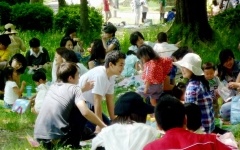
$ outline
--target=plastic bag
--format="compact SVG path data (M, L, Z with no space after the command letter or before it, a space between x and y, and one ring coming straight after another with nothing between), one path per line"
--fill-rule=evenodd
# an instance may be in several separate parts
M231 100L231 98L235 95L231 94L233 93L231 89L228 88L227 83L226 84L223 80L223 82L220 82L218 86L218 93L226 103L227 102L230 100Z
M240 95L236 95L238 96L233 97L231 103L231 109L230 113L231 111L230 118L231 124L236 124L240 123Z

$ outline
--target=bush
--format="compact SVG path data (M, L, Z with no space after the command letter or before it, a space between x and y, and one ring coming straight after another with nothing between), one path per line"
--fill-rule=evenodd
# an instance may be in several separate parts
M1 0L1 2L5 2L9 4L10 5L14 5L18 3L26 3L30 1L28 0ZM1 8L1 10L2 10L2 9Z
M61 8L59 11L56 15L54 21L54 27L56 30L65 31L65 29L69 28L70 27L78 29L80 31L82 31L82 28L80 22L81 22L80 17L80 6L78 5L71 5ZM103 17L101 14L101 12L96 9L92 7L90 7L88 8L89 16L89 32L88 30L89 36L84 35L84 43L87 44L88 44L94 40L92 39L98 38L101 32L101 29L103 21ZM85 31L84 31L85 33L87 32Z
M11 8L9 4L5 2L0 2L0 25L2 25L6 24L10 22Z
M34 4L23 3L21 4L17 4L13 6L11 15L11 19L13 23L23 30L29 30L46 31L52 28L53 24L53 10L48 7L38 3Z
M221 30L224 29L229 29L233 30L234 33L234 30L239 29L240 25L240 19L239 21L240 15L240 7L236 7L235 9L228 9L218 15L215 16L210 19L210 23L213 29L218 29L216 30L221 29Z

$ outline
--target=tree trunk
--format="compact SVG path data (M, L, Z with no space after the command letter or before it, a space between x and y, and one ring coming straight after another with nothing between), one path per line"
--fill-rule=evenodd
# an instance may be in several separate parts
M65 0L58 0L59 8L59 9L67 5Z
M35 3L43 3L43 0L30 0L30 4Z
M84 34L84 32L88 32L89 26L88 10L88 1L86 0L81 0L80 9L80 18L81 22L80 23L82 28L81 28L83 32Z
M188 39L189 35L189 34L193 33L197 35L194 35L194 37L198 37L201 41L209 41L212 39L212 35L213 33L211 28L208 22L207 12L206 7L206 0L176 0L176 16L175 21L172 27L174 27L174 25L179 25L183 27L183 29L182 31L188 27L188 32L190 33L182 32L182 37L185 37L186 41Z

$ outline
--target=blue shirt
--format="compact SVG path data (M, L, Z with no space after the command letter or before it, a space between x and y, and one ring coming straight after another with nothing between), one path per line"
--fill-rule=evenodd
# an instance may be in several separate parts
M211 94L204 86L202 83L202 82L194 80L190 80L186 88L185 97L185 103L194 103L198 105L201 110L202 115L201 119L202 125L204 128L206 133L210 133L214 130L215 126L214 121L214 117L213 102Z

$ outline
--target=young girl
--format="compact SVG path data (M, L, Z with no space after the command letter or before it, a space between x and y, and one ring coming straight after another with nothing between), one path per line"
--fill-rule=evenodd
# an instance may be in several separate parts
M186 88L185 95L185 103L193 103L197 104L200 108L202 113L201 118L202 126L203 126L206 133L211 133L214 129L215 128L214 123L214 117L213 102L208 81L205 79L203 71L201 68L202 59L196 54L192 53L187 53L182 59L182 60L173 63L173 64L181 68L181 70L183 77L189 79L189 81Z
M18 54L13 55L10 61L9 62L9 66L13 67L14 69L17 73L16 81L17 85L20 85L20 75L23 74L27 66L27 62L25 57L21 54L18 53ZM4 90L5 82L4 77L5 79L4 71L0 71L0 99L3 99Z
M92 42L94 43L91 43L91 48L89 49L91 54L88 64L89 69L93 68L100 65L104 65L104 61L106 53L106 52L101 39L97 39Z
M145 84L144 87L140 87L137 92L144 97L150 96L150 101L153 106L154 106L158 103L156 101L162 93L165 88L166 90L165 86L171 87L167 89L172 89L172 87L170 84L170 79L168 75L172 67L172 60L169 58L162 58L158 56L150 46L146 45L141 45L143 46L140 46L138 51L137 54L138 58L142 61L143 65L143 69L142 80L143 78ZM164 89L163 86L163 82L164 84Z
M6 81L4 91L4 107L10 109L12 108L13 104L22 94L26 85L26 82L24 81L22 81L20 89L18 86L16 82L17 78L18 78L18 74L16 70L12 67L6 67L4 70Z

